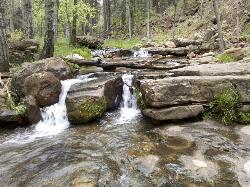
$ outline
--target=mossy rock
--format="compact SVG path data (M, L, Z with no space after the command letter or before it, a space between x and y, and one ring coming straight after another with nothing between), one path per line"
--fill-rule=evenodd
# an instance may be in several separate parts
M68 104L67 108L68 112L68 117L70 122L74 124L80 124L88 122L92 120L100 118L106 110L107 108L107 102L105 98L106 97L98 97L90 96L86 96L83 101L79 101L72 103Z

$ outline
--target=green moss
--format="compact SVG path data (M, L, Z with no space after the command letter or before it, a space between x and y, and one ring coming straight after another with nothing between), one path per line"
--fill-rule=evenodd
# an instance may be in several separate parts
M135 94L138 106L142 109L145 109L146 107L146 106L143 100L141 92L136 88L135 90Z
M82 105L81 107L81 111L83 111L88 118L97 117L101 117L103 113L104 113L107 107L107 104L105 98L103 98L99 100L90 100Z
M24 35L22 31L20 30L15 30L15 31L10 33L10 42L16 42L22 40L24 37Z
M209 107L205 113L204 114L204 118L214 119L221 122L226 125L229 125L235 123L239 123L243 124L248 123L250 122L250 113L239 112L239 108L240 96L238 92L232 89L230 89L225 91L221 94L215 97L213 101L210 102Z
M217 60L221 63L227 63L234 62L242 59L236 57L232 55L226 54L222 54L217 56Z
M27 107L24 105L25 104L21 102L17 104L15 103L14 99L10 93L9 91L6 95L6 98L5 107L11 109L11 110L15 110L17 113L18 114L22 116L26 116L25 115L27 111Z

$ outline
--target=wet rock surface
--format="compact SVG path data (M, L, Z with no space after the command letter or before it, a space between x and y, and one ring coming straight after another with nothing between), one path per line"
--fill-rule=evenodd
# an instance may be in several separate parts
M69 121L74 124L80 124L85 123L91 120L100 118L106 110L111 109L118 107L121 101L122 97L122 91L123 83L122 79L120 75L115 76L107 74L106 76L105 74L94 80L90 81L86 83L80 83L72 86L68 93L66 101L67 109L68 113Z

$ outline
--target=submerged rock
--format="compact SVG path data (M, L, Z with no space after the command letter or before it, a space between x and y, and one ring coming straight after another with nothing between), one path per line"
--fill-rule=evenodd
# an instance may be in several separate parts
M66 101L68 116L70 122L74 124L80 124L85 123L91 120L101 117L106 110L115 108L115 107L119 106L122 96L123 82L121 77L107 76L97 80L93 80L87 83L80 83L75 85L71 87L70 91L68 93Z

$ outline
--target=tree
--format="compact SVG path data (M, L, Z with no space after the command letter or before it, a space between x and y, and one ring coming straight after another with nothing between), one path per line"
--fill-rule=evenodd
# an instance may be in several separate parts
M132 36L132 21L131 18L132 20L131 15L131 8L130 1L128 0L126 0L126 4L128 17L129 32L129 37L131 40Z
M225 49L223 36L222 29L221 19L219 7L219 3L218 1L220 0L213 0L213 5L216 18L218 31L219 43L219 47L221 52L223 52Z
M104 32L108 32L110 31L111 23L111 7L110 0L103 0L103 9L104 25Z
M151 0L147 0L147 5L146 3L147 7L147 37L149 40L150 36L150 16L151 4Z
M76 29L77 25L77 17L78 19L77 11L77 7L76 6L78 2L78 0L74 0L74 5L76 8L74 8L73 13L73 19L71 33L70 41L72 45L75 45L76 43L76 37L77 31L76 32L77 27Z
M173 23L172 26L173 24L172 28L173 26L172 30L173 28L172 35L172 39L175 39L176 29L176 20L177 8L177 4L176 0L173 1L174 5L174 15Z
M40 57L41 59L53 57L54 52L54 48L56 36L57 28L57 4L57 0L45 0L45 31L44 46Z
M34 38L34 26L33 19L32 8L32 4L31 0L22 0L22 6L23 22L23 29L25 38L30 39Z
M4 0L0 0L0 72L9 72L9 54L7 41L6 34L6 28L5 11L6 5Z

